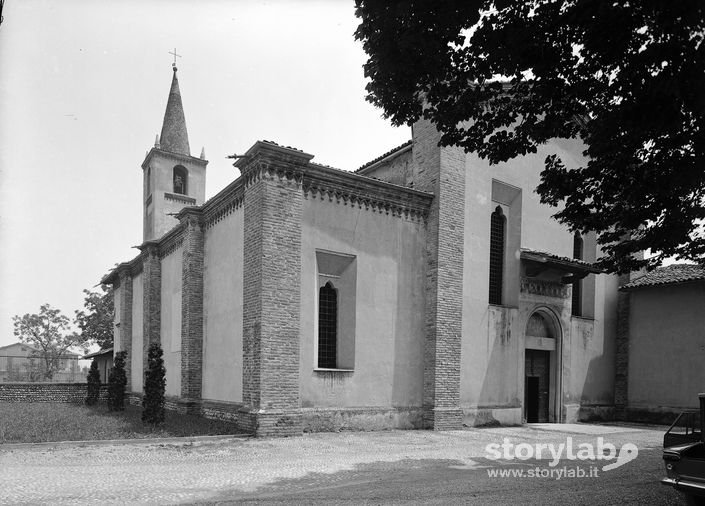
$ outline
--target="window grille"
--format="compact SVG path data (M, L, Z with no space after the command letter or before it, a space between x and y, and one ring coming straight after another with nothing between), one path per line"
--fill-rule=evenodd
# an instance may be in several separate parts
M321 287L319 291L319 323L318 332L319 336L318 341L318 368L337 368L337 304L337 291L329 281L325 286Z
M577 280L572 283L572 297L571 314L574 316L582 316L582 280ZM577 232L574 236L573 249L573 258L575 259L582 260L583 252L583 240Z
M503 213L501 207L497 206L491 216L490 245L489 287L489 303L498 305L502 304L502 293L504 262L505 240L506 218Z

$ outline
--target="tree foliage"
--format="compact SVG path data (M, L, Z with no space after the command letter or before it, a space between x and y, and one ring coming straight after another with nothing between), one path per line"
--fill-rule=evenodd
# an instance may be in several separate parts
M125 369L125 365L127 354L124 350L115 354L114 361L114 365L110 372L108 382L108 406L110 411L122 411L126 408L124 406L125 398L125 393L127 382L127 378Z
M95 357L91 364L87 378L87 396L85 402L88 405L95 405L99 399L101 382L97 359Z
M496 164L535 151L550 138L581 138L586 146L586 161L570 170L557 154L546 158L538 189L542 202L558 207L555 217L575 232L595 231L604 255L598 263L608 270L622 272L648 265L653 266L670 256L699 261L705 254L705 237L698 225L705 217L705 92L705 3L700 0L663 1L529 0L520 1L434 0L401 0L386 2L356 0L356 15L362 20L355 34L370 58L363 68L369 79L367 100L380 107L395 125L410 124L422 118L432 121L442 134L441 145L458 145ZM643 261L634 255L649 248L654 256Z
M163 423L165 415L164 406L165 384L166 384L165 375L166 371L164 365L162 348L157 342L150 345L148 352L148 365L145 380L145 394L143 400L142 422L157 425Z
M113 346L114 304L113 288L102 284L101 288L102 292L95 292L83 289L85 296L83 309L75 312L75 322L81 333L87 341L98 344L103 350Z
M38 314L26 314L22 316L17 315L13 316L14 334L20 341L29 344L38 350L36 357L43 361L44 377L50 381L56 372L62 369L62 363L70 349L85 346L86 342L86 337L70 331L70 321L68 317L62 314L60 310L53 308L48 304L43 304Z

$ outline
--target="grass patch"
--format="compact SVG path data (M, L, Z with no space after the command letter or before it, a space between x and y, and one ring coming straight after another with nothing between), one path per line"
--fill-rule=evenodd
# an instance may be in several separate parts
M105 405L90 406L61 403L42 403L0 402L0 443L24 443L120 439L239 434L233 423L206 419L195 415L182 415L167 410L165 423L157 427L143 424L141 420L142 407L127 405L125 412L110 412Z

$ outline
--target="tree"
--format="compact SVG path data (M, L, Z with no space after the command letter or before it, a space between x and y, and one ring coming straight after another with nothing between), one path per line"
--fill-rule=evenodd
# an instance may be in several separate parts
M99 401L101 381L97 361L95 357L92 361L87 378L87 397L85 401L86 405L94 405Z
M535 151L550 138L582 138L587 162L571 171L557 155L547 156L538 191L544 203L559 207L554 218L581 233L595 231L604 255L597 263L609 271L623 272L644 266L654 267L670 256L699 261L705 256L705 235L701 226L705 217L705 71L705 4L700 0L665 2L654 0L601 2L593 0L455 1L401 0L390 2L356 0L356 15L362 20L355 34L370 58L363 67L369 80L367 100L381 108L394 125L411 124L423 117L434 123L442 135L440 144L459 146L496 164ZM641 261L635 254L650 248L653 257Z
M103 349L107 349L113 346L114 306L114 296L112 286L101 285L102 293L83 290L85 295L84 304L84 309L79 311L75 311L75 323L78 328L87 341L98 344Z
M143 400L143 405L142 422L157 425L163 423L165 415L164 411L165 377L166 372L162 358L163 354L162 349L158 343L154 343L150 345L148 352L148 366L145 379L145 394Z
M66 359L66 355L70 348L85 346L86 340L84 336L69 331L69 318L62 314L60 310L52 308L49 304L43 304L38 314L26 314L21 317L17 315L13 316L14 334L21 341L31 345L39 350L35 357L43 361L45 378L51 380L56 372L62 369L61 361Z
M120 351L115 354L114 365L110 372L108 382L108 407L110 411L124 411L124 406L125 394L127 379L125 369L125 363L127 355L126 351Z

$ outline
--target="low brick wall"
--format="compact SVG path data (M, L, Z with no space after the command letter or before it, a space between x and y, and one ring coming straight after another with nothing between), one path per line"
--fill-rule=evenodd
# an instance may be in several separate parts
M176 412L182 414L195 414L208 419L225 421L233 423L239 430L245 433L255 433L257 426L256 417L245 409L242 403L227 402L206 400L195 400L185 401L175 396L165 396L164 406L166 410ZM127 395L127 402L132 405L142 406L143 393L132 392Z
M74 403L84 403L87 395L87 383L0 383L0 401L9 402L51 402ZM107 399L107 385L101 385L100 397L99 400L103 402Z

